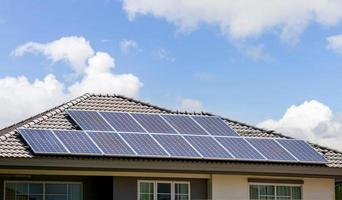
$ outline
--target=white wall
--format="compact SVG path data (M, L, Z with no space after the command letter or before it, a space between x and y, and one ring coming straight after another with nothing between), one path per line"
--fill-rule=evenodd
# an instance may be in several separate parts
M247 176L228 175L212 175L212 179L211 192L213 200L249 200L249 187L248 178L264 178L271 179L269 178L280 179L299 179L304 180L303 191L303 200L335 200L335 183L334 179L305 178L295 178L273 177Z

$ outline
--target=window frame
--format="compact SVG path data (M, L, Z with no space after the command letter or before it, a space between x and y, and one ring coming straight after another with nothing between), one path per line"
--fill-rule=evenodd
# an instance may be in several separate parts
M45 200L45 194L46 196L45 189L46 184L62 184L69 185L76 184L80 185L81 199L82 200L83 200L83 182L69 181L35 181L29 180L31 181L19 180L4 180L3 183L3 199L6 200L6 184L9 183L16 183L33 184L43 184L43 200Z
M298 184L282 183L264 183L250 182L248 185L248 196L250 200L251 185L255 185L268 186L274 186L275 189L274 192L275 195L274 196L275 200L276 200L277 196L277 186L285 186L296 187L300 187L301 196L301 200L303 200L303 184Z
M137 181L137 188L138 186L137 193L137 200L140 200L140 183L153 183L154 192L153 195L153 200L157 200L158 193L157 188L158 190L158 183L167 183L171 184L171 200L175 200L175 184L187 184L188 186L188 194L189 200L191 199L191 193L190 189L191 189L190 185L190 181L178 181L160 180L147 180L143 179Z

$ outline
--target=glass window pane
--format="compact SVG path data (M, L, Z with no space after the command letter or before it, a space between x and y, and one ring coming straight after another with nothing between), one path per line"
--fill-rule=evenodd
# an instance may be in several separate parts
M29 200L43 200L43 195L42 194L40 195L29 195ZM7 199L6 198L6 200L7 200Z
M46 195L45 198L45 200L67 200L67 195Z
M29 184L29 194L43 194L43 184L39 183L33 183Z
M188 194L189 188L189 184L185 183L176 183L175 186L175 194Z
M140 194L140 200L153 200L153 194Z
M69 194L68 195L68 200L81 200L81 185L79 184L69 184L68 187L69 187L68 190Z
M301 200L302 198L301 189L302 188L298 186L294 186L293 188L292 186L292 199L295 200Z
M187 195L175 194L175 200L189 200L189 196Z
M250 200L258 200L259 198L259 194L258 196L259 192L259 187L256 185L250 185Z
M14 183L6 183L6 191L5 189L6 195L6 199L11 200L15 200L16 188L15 190L16 186Z
M67 195L67 184L46 184L45 187L45 193L48 194L56 194L54 195L58 194Z
M291 186L277 186L276 189L277 196L277 200L291 200Z
M18 194L20 195L16 195L16 200L29 200L28 197L28 195L26 194Z
M140 193L153 193L154 191L153 185L155 185L151 182L140 182Z
M157 189L158 193L163 193L170 194L171 192L171 184L169 183L158 183Z
M28 184L26 183L16 183L16 193L19 194L28 194Z
M158 194L157 196L157 200L171 200L171 194Z

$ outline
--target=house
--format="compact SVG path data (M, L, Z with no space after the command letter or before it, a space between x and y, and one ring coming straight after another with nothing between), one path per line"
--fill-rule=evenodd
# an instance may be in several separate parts
M335 199L335 182L342 179L342 153L322 146L311 144L319 156L323 155L326 162L311 163L286 161L280 162L275 161L226 159L173 158L142 156L109 156L59 154L40 154L35 152L36 145L42 145L30 142L20 130L74 130L80 130L82 122L75 120L74 116L70 116L70 111L84 110L91 111L143 113L187 116L186 113L179 113L118 95L104 95L86 94L71 101L13 125L0 130L0 199L9 200L108 200L112 199L117 200L163 200L212 199L216 200L279 199L329 200ZM220 118L242 137L258 139L263 138L290 138L275 132L265 130L225 118ZM192 113L191 116L213 116L209 113ZM76 144L78 139L76 134L67 142ZM265 153L276 153L277 149L271 149L266 146ZM245 150L243 146L237 146L243 154ZM43 142L51 142L47 136ZM149 146L142 145L148 151ZM203 146L203 151L208 147Z

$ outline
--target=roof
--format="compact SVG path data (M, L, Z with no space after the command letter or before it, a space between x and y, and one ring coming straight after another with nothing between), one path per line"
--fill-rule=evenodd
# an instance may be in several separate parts
M174 111L122 96L118 95L108 95L86 94L75 99L37 115L8 127L0 130L0 158L32 158L37 157L30 150L30 149L19 135L17 131L18 128L36 128L73 130L80 129L71 119L66 113L66 109L92 110L105 111L119 111L130 112L153 113L185 114L200 115L214 115L210 113L190 113ZM277 132L276 132L263 129L223 117L221 118L231 127L242 136L249 137L262 137L285 138L290 138ZM312 144L316 150L323 154L325 158L329 161L328 166L335 168L342 168L342 152L318 145Z

